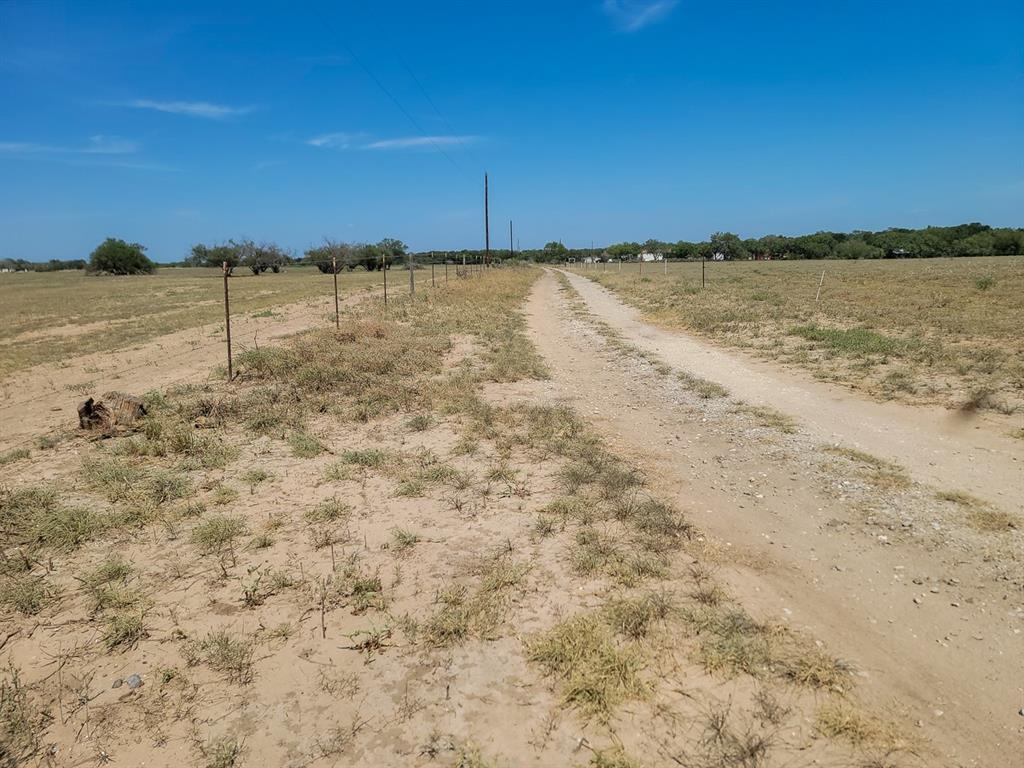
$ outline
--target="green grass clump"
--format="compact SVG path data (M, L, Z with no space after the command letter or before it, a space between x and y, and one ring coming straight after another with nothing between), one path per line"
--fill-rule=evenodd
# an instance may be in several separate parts
M848 329L828 328L811 324L792 327L789 333L817 343L828 349L850 355L900 355L917 345L912 342L886 336L865 328L854 328Z
M145 616L144 611L132 607L128 607L114 613L107 619L103 635L104 642L109 650L116 648L131 648L141 639L147 636L144 621Z
M361 450L348 450L342 453L342 459L345 463L358 466L370 468L379 468L383 466L387 459L387 454L383 451L375 449L363 449Z
M618 633L631 640L637 640L646 637L652 625L665 620L677 610L670 594L663 592L651 592L640 596L610 600L602 609L606 623Z
M297 431L289 435L288 442L294 456L301 458L314 458L324 452L325 448L319 440L305 432Z
M30 486L16 490L0 486L0 547L16 546L45 547L62 550L70 550L95 537L109 525L109 521L92 509L66 506L60 502L56 489L46 486Z
M30 450L26 448L21 448L19 449L13 449L4 453L0 454L0 467L23 459L29 458L31 454Z
M204 554L214 554L219 553L231 546L236 539L246 532L246 524L244 518L226 515L211 515L196 526L192 532L192 541L200 550Z
M26 616L36 615L48 604L56 598L56 591L41 578L24 575L22 576L0 576L0 605Z
M545 673L560 680L564 704L581 710L584 715L607 720L618 705L627 700L641 698L648 694L648 686L641 678L643 663L639 653L634 648L616 644L608 628L596 615L581 615L562 622L551 629L527 641L527 657L542 667Z
M406 553L422 540L419 535L411 531L396 528L392 533L391 549L397 554L401 555Z
M225 675L229 681L246 684L252 681L255 646L250 638L236 637L224 630L210 632L203 640L188 642L183 649L183 654L188 665L193 666L202 662L210 668Z
M307 510L303 516L304 520L308 523L323 523L346 519L351 515L352 510L351 506L342 502L335 498L322 502Z

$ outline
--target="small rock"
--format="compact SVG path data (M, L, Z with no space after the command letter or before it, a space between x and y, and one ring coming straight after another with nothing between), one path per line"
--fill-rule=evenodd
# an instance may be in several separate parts
M118 678L113 681L111 688L114 689L120 688L124 681L120 678Z
M129 688L134 690L142 686L143 684L141 677L137 674L133 674L127 678L126 682Z
M930 592L934 594L937 594L941 591L936 587L932 587L930 590Z
M919 605L923 603L923 602L922 598L916 596L912 599L914 603Z

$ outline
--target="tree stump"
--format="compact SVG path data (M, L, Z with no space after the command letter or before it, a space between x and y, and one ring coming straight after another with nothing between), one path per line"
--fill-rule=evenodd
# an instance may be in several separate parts
M108 392L103 395L104 401L96 401L91 397L78 406L79 425L81 429L93 432L112 434L119 429L131 428L136 420L146 415L145 405L140 398L119 392Z

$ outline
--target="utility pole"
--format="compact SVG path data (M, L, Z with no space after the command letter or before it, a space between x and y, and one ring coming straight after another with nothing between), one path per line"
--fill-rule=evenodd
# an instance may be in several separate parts
M485 171L485 185L484 194L485 211L485 263L489 263L490 259L489 230L489 192L488 175Z
M514 247L513 246L514 242L513 237L513 222L510 218L509 224L510 248L510 259L514 259L515 255Z

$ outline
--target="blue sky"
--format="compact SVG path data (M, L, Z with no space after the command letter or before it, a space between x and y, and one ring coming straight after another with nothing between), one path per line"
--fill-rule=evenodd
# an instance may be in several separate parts
M1024 226L1024 3L1018 1L763 2L594 0L575 2L134 3L3 0L0 11L0 256L38 259L83 257L107 235L143 242L158 261L182 259L191 244L243 237L272 240L300 251L326 236L353 241L398 236L416 249L482 247L482 174L491 173L492 242L504 246L511 217L524 249L558 238L572 246L649 238L702 240L718 229L749 236L983 221L1002 226Z

